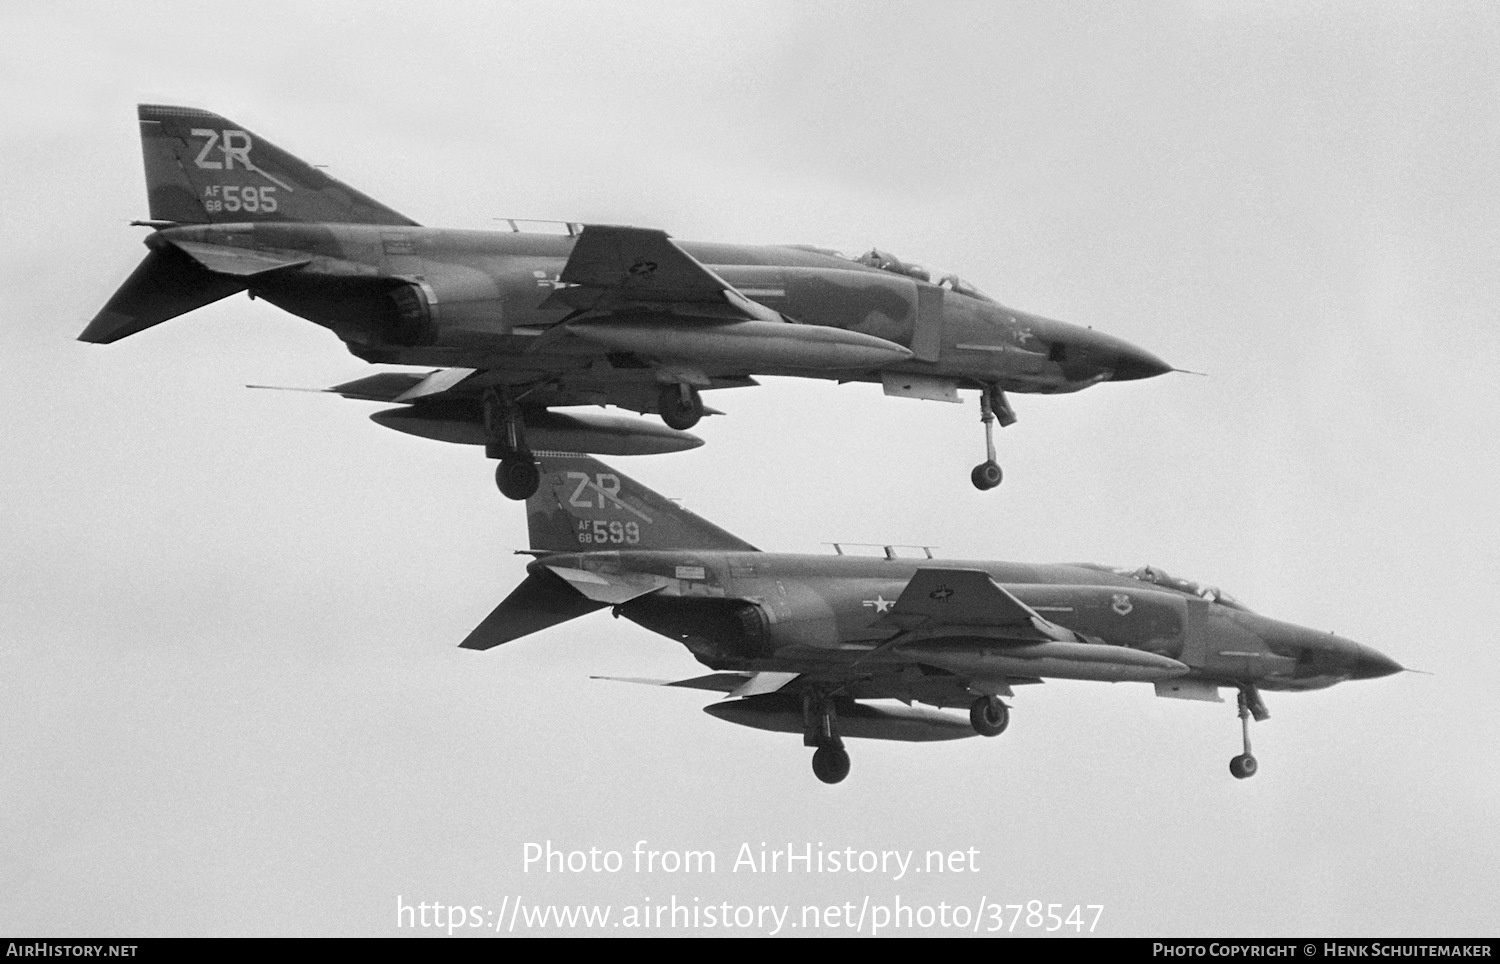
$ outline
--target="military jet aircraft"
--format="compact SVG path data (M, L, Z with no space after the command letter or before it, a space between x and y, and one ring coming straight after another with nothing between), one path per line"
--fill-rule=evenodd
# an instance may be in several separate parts
M84 342L110 343L241 291L329 329L366 362L435 367L422 374L385 373L329 389L347 397L401 404L374 416L383 425L445 441L480 443L499 464L496 481L507 497L525 499L539 484L531 446L615 454L669 451L702 444L688 430L704 415L703 390L755 385L753 375L785 375L880 383L887 394L958 402L961 389L978 389L988 457L970 476L981 490L1000 484L992 426L1015 421L1006 392L1066 394L1106 381L1140 380L1173 370L1157 357L1115 336L1006 308L955 275L938 276L879 250L854 259L813 247L676 242L660 229L563 223L560 230L449 230L424 227L219 115L191 108L141 104L139 111L150 210L148 255L80 335ZM667 429L625 417L549 412L553 408L600 405L660 415Z
M725 693L731 698L704 708L712 716L748 727L802 734L819 780L837 784L851 768L843 736L921 742L1000 734L1008 727L1013 687L1055 679L1150 682L1160 697L1221 702L1219 688L1236 689L1244 750L1229 763L1232 775L1243 780L1258 770L1250 748L1249 720L1268 718L1260 690L1304 691L1401 672L1397 662L1357 642L1259 615L1219 590L1147 567L1133 570L1086 564L1044 565L902 557L890 547L880 557L765 553L589 456L537 452L542 483L526 503L532 561L526 578L460 645L482 651L604 608L686 646L712 673L675 682L634 680ZM969 708L967 720L911 705ZM906 706L883 706L866 700L894 700Z

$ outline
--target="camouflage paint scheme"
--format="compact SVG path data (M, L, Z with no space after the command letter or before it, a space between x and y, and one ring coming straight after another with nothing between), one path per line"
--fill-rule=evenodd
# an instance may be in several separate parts
M762 552L589 456L538 452L543 485L526 503L533 561L527 578L461 645L484 650L602 608L683 644L713 674L668 684L721 691L739 699L707 707L707 713L745 725L799 733L822 754L813 767L826 782L837 782L849 768L840 735L905 740L950 739L1004 730L1012 687L1051 678L1152 682L1160 696L1218 702L1220 686L1237 690L1246 746L1230 767L1237 777L1251 776L1257 767L1249 751L1248 716L1267 717L1259 690L1300 691L1389 675L1402 668L1369 646L1257 614L1220 591L1148 568L1131 571L1086 564L1056 565L902 558L889 549L884 557L786 555ZM875 698L971 709L968 722L921 710L867 706L858 702Z
M660 412L674 430L686 429L703 414L700 390L754 385L753 375L788 375L883 383L890 394L958 402L958 389L980 389L987 425L992 412L1005 425L1014 419L1003 392L1066 394L1103 382L1146 378L1172 370L1153 355L1108 334L1006 308L954 276L939 278L878 250L856 260L809 247L676 242L657 229L567 224L563 233L426 228L218 115L190 108L144 105L139 108L151 217L147 257L79 337L107 344L241 291L329 329L367 362L440 367L389 392L341 391L350 397L381 399L427 409L433 421L483 426L483 433L450 430L448 435L491 444L497 457L524 452L528 418L552 406L611 405L641 413Z

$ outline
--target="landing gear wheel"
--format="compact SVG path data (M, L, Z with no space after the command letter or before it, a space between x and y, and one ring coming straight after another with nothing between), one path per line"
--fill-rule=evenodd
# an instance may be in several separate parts
M978 734L988 737L998 736L1006 730L1009 720L1009 711L1007 706L995 697L981 697L972 704L970 712L971 725Z
M812 764L815 775L823 782L829 784L839 783L846 778L850 770L850 759L847 751L841 748L829 746L821 746L814 753Z
M1003 474L1000 466L995 461L987 461L974 467L971 473L971 481L976 488L983 491L995 488L1002 482Z
M1238 779L1246 779L1255 775L1258 769L1258 764L1254 756L1247 753L1232 757L1230 763L1230 770L1233 776Z
M704 415L702 399L697 389L687 385L677 384L661 385L658 401L658 410L664 423L669 427L678 430L691 429Z
M502 494L513 500L526 500L538 490L540 482L540 473L532 457L528 455L513 455L501 459L496 471L496 482Z

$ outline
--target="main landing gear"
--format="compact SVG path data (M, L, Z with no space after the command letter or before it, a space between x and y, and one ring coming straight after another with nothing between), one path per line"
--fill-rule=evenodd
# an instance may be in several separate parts
M850 758L837 731L835 706L830 693L815 689L806 692L803 697L804 728L804 745L816 747L812 762L813 771L820 781L829 784L839 783L847 777L851 767Z
M487 441L486 456L499 459L496 474L497 485L503 495L513 500L526 500L538 490L540 483L540 473L525 440L524 424L518 407L497 388L490 388L483 397L483 415Z
M1258 762L1251 752L1249 732L1249 724L1252 717L1257 721L1263 721L1269 717L1269 713L1260 697L1256 688L1252 685L1245 685L1240 687L1238 695L1238 714L1242 724L1243 753L1232 758L1230 762L1230 771L1236 779L1246 779L1255 775L1258 770Z
M994 423L998 419L1002 428L1016 422L1016 417L1003 392L994 386L985 386L980 393L981 417L985 433L987 457L986 461L974 467L971 473L971 481L976 488L982 491L997 487L1002 482L1003 474L997 461L994 440Z
M672 429L685 430L692 428L703 416L704 408L701 396L697 388L686 383L673 383L660 386L658 397L658 411L664 423Z
M832 784L840 782L847 777L851 767L850 757L842 746L819 746L813 756L812 766L815 774L823 783Z
M997 696L982 696L973 703L970 710L970 721L975 731L982 736L991 737L998 736L1007 729L1009 721L1009 709Z
M528 453L524 456L517 455L501 457L496 472L496 482L501 493L510 499L519 501L526 500L538 490L540 482L540 475L537 466Z

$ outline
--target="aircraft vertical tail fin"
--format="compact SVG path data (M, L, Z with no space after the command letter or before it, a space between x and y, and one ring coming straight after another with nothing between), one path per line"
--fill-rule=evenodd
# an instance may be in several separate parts
M531 549L547 551L572 552L616 549L706 549L736 551L756 551L755 547L700 517L596 459L580 454L535 452L542 479L538 491L526 501Z
M219 115L193 108L142 104L138 108L148 190L150 216L153 220L183 223L247 222L331 222L413 226L417 223Z

